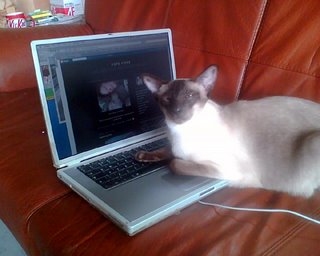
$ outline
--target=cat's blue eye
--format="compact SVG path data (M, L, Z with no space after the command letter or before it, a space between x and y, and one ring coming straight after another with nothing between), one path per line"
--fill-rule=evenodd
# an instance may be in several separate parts
M190 92L189 94L188 92L188 97L191 98L194 96L194 92Z
M163 98L163 102L168 103L170 102L170 97L166 96L164 97Z

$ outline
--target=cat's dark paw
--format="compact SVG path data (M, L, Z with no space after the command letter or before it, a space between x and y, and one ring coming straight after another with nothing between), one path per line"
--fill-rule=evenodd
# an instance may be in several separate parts
M218 173L215 168L212 167L212 166L201 164L194 162L175 158L170 162L169 167L172 172L179 175L200 176L207 177L216 178L218 177Z
M137 161L142 162L157 162L162 160L158 155L153 152L141 151L140 151L136 153L135 158Z
M184 163L185 161L178 159L174 159L170 162L169 166L170 170L176 174L180 175L184 175L183 171L185 166Z
M144 152L142 151L140 151L136 153L134 157L136 161L142 162L144 158Z

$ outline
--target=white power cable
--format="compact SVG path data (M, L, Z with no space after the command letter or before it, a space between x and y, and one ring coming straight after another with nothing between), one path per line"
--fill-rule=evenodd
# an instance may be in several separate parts
M286 213L294 215L312 222L316 224L320 224L320 221L304 215L300 213L297 212L284 209L276 209L250 208L233 207L219 204L206 202L199 200L201 201L198 201L200 204L210 206L223 208L233 210L243 211L260 212L265 212L282 213Z

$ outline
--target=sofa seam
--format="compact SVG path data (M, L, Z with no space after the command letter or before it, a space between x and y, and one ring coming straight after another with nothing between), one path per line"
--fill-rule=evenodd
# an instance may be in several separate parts
M259 38L259 36L261 32L264 25L264 23L265 19L264 19L266 12L267 7L268 9L269 0L264 0L264 2L261 13L260 13L258 25L257 25L255 30L254 33L253 39L252 41L249 49L248 60L249 61L252 55L253 50Z
M254 31L253 38L253 39L249 48L249 52L247 60L246 60L244 69L241 76L238 88L236 94L235 98L238 99L239 99L241 92L241 90L246 79L247 75L247 71L249 67L249 63L252 56L252 53L256 43L257 43L260 34L264 25L264 19L269 2L268 0L264 0L264 4L263 5L259 16L259 20L257 25Z
M277 250L278 250L284 247L285 244L287 244L287 242L291 240L296 236L298 232L306 228L310 223L305 221L301 221L289 230L286 234L279 238L279 239L266 249L264 251L261 255L274 255L276 249ZM317 208L313 213L313 215L318 216L319 216L319 212L320 208Z
M262 256L265 255L273 255L274 251L284 246L284 244L300 230L304 227L305 227L306 224L302 222L300 222L294 226L270 246L267 247L262 254Z
M163 27L167 27L168 25L169 14L170 12L173 1L174 0L169 0L169 2L164 16L164 20L162 25Z
M315 78L320 78L320 75L319 75L312 73L311 74L298 69L294 69L287 66L277 65L275 65L271 63L266 63L252 60L250 63L251 64L261 65L266 66L277 69L283 70L289 72L297 73L308 76Z
M27 218L26 221L27 233L29 237L30 235L30 225L32 217L41 209L47 205L57 200L67 196L68 195L72 193L72 191L71 190L67 190L67 191L48 200L40 204L29 213Z
M106 221L105 221L97 228L91 233L83 237L75 244L71 246L69 246L68 251L68 253L74 253L74 251L81 247L84 244L91 240L96 235L103 230L108 226L108 222ZM51 237L48 243L49 246L51 243L54 239L56 235L53 237ZM60 231L62 232L65 230L63 229Z
M197 48L189 47L182 45L176 44L175 42L174 47L185 49L192 50L196 51L210 54L215 55L231 58L239 61L246 61L246 58L237 57L230 55L224 53L211 51L203 49Z

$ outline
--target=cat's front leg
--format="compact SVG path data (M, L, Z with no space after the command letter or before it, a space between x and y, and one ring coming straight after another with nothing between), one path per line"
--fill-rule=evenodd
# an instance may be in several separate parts
M182 175L197 176L201 176L213 178L220 178L219 175L220 177L218 170L214 167L210 165L196 163L196 162L189 161L175 158L170 162L169 166L172 171L177 174Z
M135 159L140 162L157 162L161 161L170 160L172 159L172 153L170 148L169 147L165 147L154 151L149 152L147 151L140 151L135 155Z

